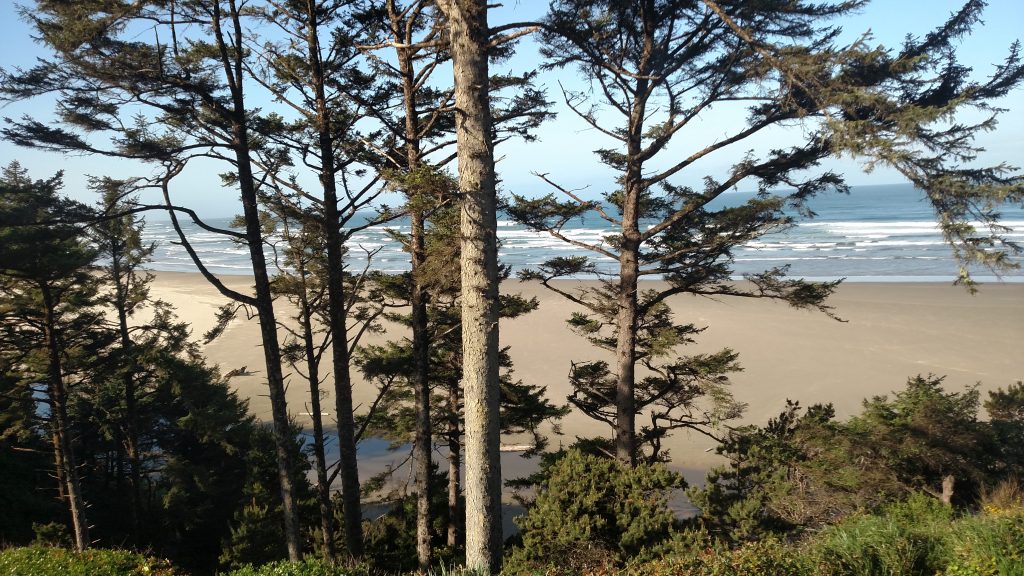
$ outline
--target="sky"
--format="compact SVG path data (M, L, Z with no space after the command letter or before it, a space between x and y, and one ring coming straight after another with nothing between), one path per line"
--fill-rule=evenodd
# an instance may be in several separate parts
M556 117L538 129L536 143L510 142L501 145L496 152L503 191L532 196L550 191L533 173L547 174L561 185L582 190L583 196L596 197L614 186L612 173L597 161L592 150L611 144L577 118L560 101L559 82L574 87L582 85L575 70L566 69L542 74L538 80L547 90L548 99L556 102ZM848 41L870 30L876 43L896 47L907 34L922 35L942 23L961 3L951 0L875 0L857 16L841 21ZM66 194L84 201L95 201L86 187L87 176L111 176L121 178L150 174L150 167L91 156L70 156L24 149L0 140L0 165L16 159L37 179L64 170ZM974 68L975 78L985 78L1004 59L1011 43L1020 38L1024 23L1024 3L1019 0L992 0L974 34L956 47L961 61ZM205 217L226 217L240 212L236 191L221 187L217 172L222 168L206 162L189 169L174 185L175 202L194 207ZM979 142L987 150L979 160L991 164L1003 161L1018 165L1024 149L1024 91L1018 90L997 105L1009 109L1000 118L997 130L983 135ZM31 9L32 3L0 0L0 68L27 67L48 53L31 38L32 30L17 16L17 4ZM680 176L674 183L699 187L704 175L720 176L749 149L766 150L800 138L799 130L769 133L721 152L712 159L695 166L696 170ZM669 154L688 154L687 149L723 137L743 119L742 111L721 109L698 121L683 141L674 144ZM831 160L824 166L843 173L853 185L901 183L902 178L892 170L879 169L867 174L859 162L849 159ZM540 0L508 0L490 13L491 25L535 19L541 16L547 3ZM534 41L522 41L515 56L491 71L521 72L536 69L541 62ZM47 118L53 105L49 100L8 103L0 108L0 117L17 118L25 114Z

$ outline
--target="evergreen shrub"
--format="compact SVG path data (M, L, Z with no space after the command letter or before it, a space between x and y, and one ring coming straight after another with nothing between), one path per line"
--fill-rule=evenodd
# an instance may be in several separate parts
M527 571L545 564L555 564L566 573L584 573L620 565L627 559L646 556L665 543L672 537L674 517L666 502L671 491L683 487L683 478L661 465L639 465L633 469L615 460L585 454L577 450L571 450L545 471L546 478L535 501L526 514L515 521L521 529L522 547L512 551L506 571Z
M184 573L173 568L168 561L145 556L140 554L124 550L110 549L91 549L79 553L63 548L38 546L0 549L0 574L7 576L182 576Z
M321 560L308 558L302 562L294 563L283 560L269 563L258 566L246 565L227 573L223 572L221 576L364 576L369 573L364 567L348 567L328 564Z

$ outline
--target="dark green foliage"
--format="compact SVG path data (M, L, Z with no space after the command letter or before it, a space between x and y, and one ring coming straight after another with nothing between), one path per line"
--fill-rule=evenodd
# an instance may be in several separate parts
M364 532L367 567L373 570L391 573L408 573L417 570L416 528L417 494L390 494L384 502L377 504L383 511L373 513L370 520L364 522ZM431 534L434 562L440 565L450 565L455 561L454 552L445 542L445 531L448 523L447 476L432 466Z
M996 465L1003 474L1011 477L1024 478L1024 381L1009 385L1006 390L1000 389L989 392L989 397L984 403L984 407L989 416L992 429L995 436L995 443L1000 452L999 459Z
M111 333L103 327L103 314L96 308L98 287L94 263L97 253L88 243L78 223L91 214L88 208L60 196L61 174L46 180L32 181L17 162L10 163L0 176L0 373L4 378L19 377L7 408L15 413L8 417L15 426L9 439L29 440L30 434L48 435L52 439L53 475L61 498L67 506L67 518L74 529L76 549L81 551L90 544L86 509L74 439L74 413L87 393L84 382L98 365L98 357L111 340Z
M150 546L175 560L175 564L194 570L209 570L216 565L221 542L228 536L231 517L243 504L243 487L251 475L248 461L253 451L268 449L247 411L247 406L207 367L197 363L171 361L167 367L168 372L163 385L156 389L152 401L160 410L155 415L164 420L152 429L154 444L160 448L161 464L152 485L159 497L155 511L161 519L159 529L147 534Z
M250 427L247 451L244 456L245 478L244 486L232 494L240 504L230 521L230 531L224 535L220 544L219 562L225 568L235 568L248 564L260 564L288 558L282 518L280 493L277 489L277 475L275 455L273 449L273 431L265 425ZM306 476L309 469L309 461L301 455L301 445L297 439L299 430L293 426L292 433L292 462L296 463L296 468L292 470L292 479L298 489L297 493L304 515L312 514L315 507L312 489Z
M172 567L168 561L150 557L124 550L114 550L94 549L78 554L62 548L40 547L0 549L0 573L16 576L53 576L59 574L65 576L184 576L184 573Z
M871 456L872 446L862 435L852 432L848 425L835 421L831 406L812 405L803 415L798 404L790 402L786 410L763 427L746 427L733 430L717 450L730 459L730 465L709 471L706 487L690 491L690 499L703 510L701 522L720 537L735 541L754 540L766 534L818 527L835 521L858 510L876 507L905 495L914 488L900 481L893 470Z
M909 380L905 389L894 394L891 400L884 396L865 401L862 414L850 420L848 427L868 448L866 455L893 472L897 479L910 488L936 494L941 493L943 478L949 475L955 477L957 501L963 503L975 500L992 467L996 449L990 426L978 419L979 394L975 386L964 392L945 392L942 388L943 378L918 376Z
M906 388L889 397L876 397L864 403L864 412L846 422L837 422L830 406L811 406L803 416L795 402L765 427L746 427L731 432L718 451L731 459L729 466L710 471L706 488L690 491L691 500L703 510L701 522L719 536L734 541L757 539L767 533L776 533L831 524L859 510L872 509L921 491L940 498L945 476L955 478L954 504L976 504L982 487L1004 478L1005 472L996 465L1004 449L994 442L998 422L978 421L978 393L973 387L964 392L947 392L942 389L942 378L918 376L909 380Z
M332 565L321 560L311 559L306 559L300 562L277 561L261 565L248 564L226 573L220 576L365 576L371 572L362 566L352 567Z
M521 529L522 547L514 550L509 564L526 570L548 564L571 566L580 571L618 564L666 541L671 535L675 516L666 504L671 491L683 487L683 479L659 464L631 467L613 459L587 455L577 450L570 450L544 471L545 480L527 514L515 520Z
M56 195L60 179L32 183L15 164L6 171L2 199L4 269L0 273L4 289L0 310L0 388L1 458L7 471L0 486L0 501L10 500L0 524L4 541L31 542L33 526L60 528L66 521L54 497L52 466L40 457L53 450L53 415L62 414L57 398L63 398L67 446L77 457L76 471L89 504L90 539L99 544L132 545L174 558L186 569L210 572L216 565L221 541L228 537L231 518L242 504L242 488L247 479L247 454L264 448L254 448L253 423L245 405L205 363L188 337L188 327L178 322L169 307L148 297L148 275L137 270L153 249L140 241L141 221L122 212L128 184L109 180L94 182L104 196L102 215L88 234L79 220L91 212ZM62 388L38 385L55 380L42 326L46 289L57 303L54 314ZM138 454L137 471L133 470L131 454ZM137 484L139 501L133 501L133 486ZM134 317L146 308L145 322ZM94 262L98 254L104 258L102 267Z
M0 542L27 543L33 539L33 522L50 522L61 518L61 507L48 488L53 483L49 471L52 466L52 457L47 456L50 449L39 432L34 416L34 405L29 388L23 385L20 376L6 373L0 366L0 471L0 511Z

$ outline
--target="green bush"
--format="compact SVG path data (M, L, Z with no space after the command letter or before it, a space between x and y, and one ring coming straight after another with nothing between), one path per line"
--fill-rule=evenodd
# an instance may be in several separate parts
M891 506L876 514L861 514L847 519L799 542L785 542L769 537L730 550L704 532L690 531L678 532L669 546L671 552L655 562L635 562L627 566L627 573L642 576L1014 576L1024 576L1024 511L1020 508L957 518L952 510L925 496L916 496L905 502Z
M298 563L293 563L283 560L257 566L249 565L243 566L227 573L222 573L222 576L363 576L369 573L362 567L355 568L331 565L317 559L307 559Z
M672 534L674 515L667 505L669 491L682 486L682 478L660 465L641 465L631 468L611 459L587 455L575 450L571 450L545 471L546 479L534 503L525 515L515 520L521 529L522 545L510 555L508 566L511 571L529 571L534 567L556 562L562 572L568 573L593 571L619 565L624 561L665 542Z
M800 554L798 550L773 538L768 538L764 540L748 543L735 550L721 550L711 546L701 550L693 550L688 553L670 555L663 559L652 563L628 567L626 574L640 576L808 576L812 574L808 559Z
M63 548L45 547L26 547L0 550L0 574L8 576L179 576L183 573L177 571L165 560L152 558L124 550L98 549L90 549L80 554Z

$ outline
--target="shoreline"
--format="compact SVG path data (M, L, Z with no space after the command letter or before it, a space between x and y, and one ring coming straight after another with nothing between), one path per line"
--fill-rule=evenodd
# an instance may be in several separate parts
M792 309L783 303L742 298L718 299L681 295L668 299L679 321L708 327L683 353L712 352L728 347L737 351L744 370L731 376L733 394L749 406L741 423L763 424L782 410L788 397L805 406L832 401L841 420L859 411L863 399L901 389L908 378L921 374L946 375L947 390L960 390L979 382L981 393L1024 380L1024 363L1018 350L1024 335L1024 282L983 284L974 297L961 287L932 282L852 282L841 285L829 302L846 322L835 321L818 312ZM548 398L564 404L570 360L600 360L602 354L568 329L564 321L576 307L535 282L504 282L502 291L537 297L541 306L536 312L500 323L501 346L509 345L517 379L548 387ZM261 377L264 372L257 321L238 318L219 339L202 348L210 364L220 365L222 373L246 365L251 373L231 379L231 387L250 402L250 412L267 421L270 406ZM213 326L213 312L226 301L199 273L153 272L152 296L174 304L180 319L192 324L194 339ZM679 432L667 442L675 469L703 470L723 460L707 450L715 444L700 434ZM562 420L563 437L552 437L551 447L572 443L576 435L609 435L609 429L574 412ZM288 392L289 410L301 423L309 387L294 377ZM356 370L353 375L355 405L367 405L373 392ZM248 276L220 276L228 287L245 290L250 280ZM360 475L368 478L380 459L374 456L361 466ZM595 281L558 281L562 287L589 285ZM384 342L388 335L371 335L364 344ZM278 306L278 316L285 316L284 307Z

